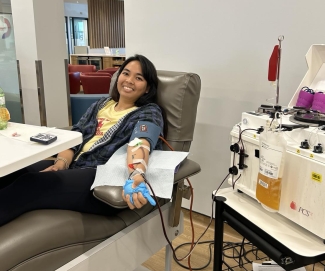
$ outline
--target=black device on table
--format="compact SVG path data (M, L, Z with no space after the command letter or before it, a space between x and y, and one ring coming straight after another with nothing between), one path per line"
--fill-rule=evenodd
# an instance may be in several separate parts
M57 136L45 133L40 133L34 136L30 137L30 140L36 142L47 145L57 140Z

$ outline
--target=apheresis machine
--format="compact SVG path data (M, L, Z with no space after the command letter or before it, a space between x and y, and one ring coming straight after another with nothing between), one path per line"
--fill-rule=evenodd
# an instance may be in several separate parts
M230 177L228 182L234 189L247 194L261 203L266 210L278 213L325 240L325 93L325 45L312 45L306 55L308 70L291 101L287 107L278 105L278 98L275 105L262 105L254 111L243 112L239 123L234 126L231 132L232 141L230 148L232 152L231 156ZM279 44L275 47L270 59L269 70L269 81L276 81L279 77L279 67L281 52L281 40L279 37Z

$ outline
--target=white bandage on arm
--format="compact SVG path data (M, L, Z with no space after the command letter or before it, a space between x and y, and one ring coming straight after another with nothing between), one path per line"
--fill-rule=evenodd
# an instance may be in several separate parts
M147 169L147 165L144 159L133 159L133 164L137 164L141 163L145 168L146 171Z
M144 175L144 171L140 168L136 168L130 175L129 178L131 178L136 175Z
M150 153L150 147L145 145L144 145L142 140L138 138L134 138L133 140L128 143L128 146L134 146L134 148L130 151L134 152L140 148L144 148L148 150Z

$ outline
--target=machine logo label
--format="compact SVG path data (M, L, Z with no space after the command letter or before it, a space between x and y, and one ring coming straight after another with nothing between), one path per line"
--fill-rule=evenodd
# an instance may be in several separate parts
M322 181L322 175L315 172L312 172L311 175L311 179L317 182L321 183Z
M302 213L303 215L308 216L306 217L312 216L312 212L309 211L301 207L300 207L298 211Z
M301 207L300 206L298 210L297 207L297 206L296 202L292 201L290 204L290 208L293 210L296 210L305 216L310 217L308 216L312 216L313 213L310 211Z

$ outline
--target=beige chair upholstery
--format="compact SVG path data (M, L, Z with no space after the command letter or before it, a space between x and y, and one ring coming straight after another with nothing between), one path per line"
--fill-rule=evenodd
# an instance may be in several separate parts
M100 187L93 192L97 198L121 209L117 215L111 216L101 216L62 210L39 210L30 212L21 216L0 228L0 271L10 270L15 271L34 271L39 270L46 271L54 270L124 229L156 209L149 204L138 210L132 210L125 208L125 204L121 199L121 187ZM167 140L176 151L189 151L190 145L193 138L197 108L200 92L200 79L198 75L190 73L158 71L159 82L158 91L160 104L165 110L167 115L168 131ZM200 172L200 165L186 158L175 176L172 207L170 208L169 225L174 226L179 223L183 183L185 178ZM161 206L170 200L160 199Z

